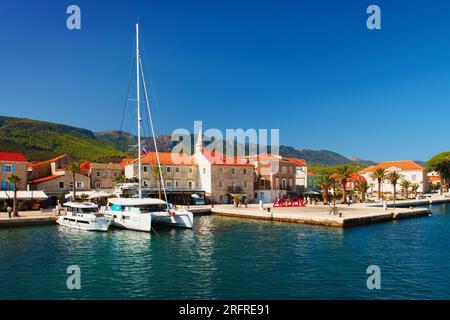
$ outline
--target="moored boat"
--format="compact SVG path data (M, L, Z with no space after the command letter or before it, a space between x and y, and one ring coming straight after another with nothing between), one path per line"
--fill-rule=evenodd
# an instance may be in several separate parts
M67 211L65 215L61 216L57 219L57 223L62 226L78 229L92 231L107 231L111 223L111 219L100 213L96 204L89 202L68 202L63 205L67 207Z

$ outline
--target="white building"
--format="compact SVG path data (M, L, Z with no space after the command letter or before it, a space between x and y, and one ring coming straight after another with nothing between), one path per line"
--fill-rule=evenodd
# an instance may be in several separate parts
M298 187L302 187L304 190L307 189L308 185L307 183L308 179L308 170L307 163L305 160L296 158L287 158L288 161L295 163L296 167L295 173L296 173L295 181L295 185Z
M396 161L382 162L374 166L368 167L357 173L365 177L370 187L369 192L378 192L378 183L377 179L373 179L371 175L376 169L381 168L385 169L386 173L394 171L398 172L403 177L398 182L397 191L401 190L400 183L403 179L419 185L418 192L421 193L429 192L429 184L427 174L427 170L413 161L408 160L404 161ZM381 191L385 193L389 192L393 193L393 185L385 178L381 186Z

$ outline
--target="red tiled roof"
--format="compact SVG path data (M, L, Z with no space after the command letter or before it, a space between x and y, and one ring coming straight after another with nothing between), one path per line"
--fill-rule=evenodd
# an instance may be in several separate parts
M233 156L228 156L222 153L218 152L214 150L203 150L203 154L208 161L212 164L217 165L222 165L243 166L249 166L253 167L253 163L252 165L247 157Z
M287 158L287 160L296 164L296 166L302 167L303 166L307 166L307 162L303 159L293 158Z
M362 174L372 172L379 168L387 169L393 167L399 168L399 169L408 171L409 170L418 170L422 171L426 169L414 162L410 160L405 160L407 161L394 161L382 162L374 166L370 166L358 172L360 174Z
M33 162L29 165L32 167L41 165L55 162L65 157L66 155L64 154L48 160L35 162Z
M82 162L80 165L80 171L84 173L88 173L90 171L91 163L89 162Z
M169 152L158 152L159 160L161 165L194 165L194 162L191 156L189 156L183 153L178 154ZM152 151L154 152L149 152L141 157L142 164L158 165L156 152ZM138 161L137 157L128 163L134 163Z
M22 162L27 162L27 161L23 154L19 152L1 152L0 150L0 161Z
M124 169L126 165L134 161L136 159L134 158L124 158L120 163L121 169Z
M33 180L29 182L31 184L43 182L55 179L59 177L62 177L62 175L50 175L52 176L48 176Z
M430 182L440 182L441 179L440 176L429 176L428 178Z

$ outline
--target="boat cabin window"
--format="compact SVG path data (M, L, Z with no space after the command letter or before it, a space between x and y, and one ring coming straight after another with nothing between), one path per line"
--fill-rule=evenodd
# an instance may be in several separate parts
M152 212L165 211L167 207L166 204L155 204L153 205L143 205L135 206L137 205L129 206L125 206L124 209L127 210L134 210L138 209L141 212Z
M98 208L93 207L91 208L72 208L72 212L75 213L89 213L98 212Z

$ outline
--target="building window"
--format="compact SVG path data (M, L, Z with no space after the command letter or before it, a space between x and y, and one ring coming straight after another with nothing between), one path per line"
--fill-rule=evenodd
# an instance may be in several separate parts
M144 167L143 165L143 170L144 172L148 172L148 167L146 164Z
M173 184L172 185L172 181L166 181L166 187L168 188L172 188Z
M12 165L7 164L3 166L3 170L5 173L9 173L13 172Z
M116 173L115 171L113 175L115 176L113 177L115 177L119 176L118 175L117 171Z
M223 174L223 168L219 168L219 173L222 174Z
M244 181L243 186L246 190L247 187L247 183L248 182Z
M177 187L178 189L179 185L179 180L175 180L174 183L175 187Z
M60 189L64 189L64 182L62 181L59 182L59 187Z
M83 182L81 182L77 181L76 184L76 188L80 189L83 188Z
M220 202L223 202L223 195L220 195L219 198Z
M179 173L180 172L180 168L179 167L175 167L175 173Z
M279 184L279 178L276 178L275 181L275 187L274 185L276 191L277 190L278 190L280 185Z
M100 171L97 171L96 174L97 177L100 177Z
M143 180L143 185L144 187L148 187L148 181L147 180Z
M223 188L223 182L221 181L219 181L219 188Z
M416 175L412 175L412 181L416 181Z
M234 168L233 169L232 167L231 172L233 175L236 173L236 169Z
M95 187L96 185L96 189L100 189L101 187L101 183L100 182L96 182Z
M7 190L13 190L14 188L13 184L11 184L8 180L4 180L2 184L3 184L2 189Z
M171 167L166 167L166 171L167 173L171 173Z
M206 168L203 168L203 174L206 174Z
M193 170L190 166L189 171L190 174L193 173Z
M287 173L287 167L286 166L282 166L282 173L285 173L283 174Z
M282 181L282 189L286 189L286 179L283 178Z
M243 169L243 174L246 175L247 173L247 169Z
M189 189L193 189L192 190L194 189L194 185L193 181L188 181L188 185Z

